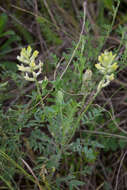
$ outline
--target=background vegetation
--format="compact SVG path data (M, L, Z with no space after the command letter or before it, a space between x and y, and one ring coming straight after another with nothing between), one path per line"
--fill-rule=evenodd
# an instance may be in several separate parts
M127 72L127 25L126 27L127 17L126 13L127 5L126 0L117 1L116 0L26 0L0 0L0 77L1 81L0 86L0 189L19 190L73 190L77 189L86 190L122 190L127 189L126 165L127 143ZM36 89L36 84L24 80L17 67L18 62L17 57L23 47L27 47L29 45L40 52L37 61L40 60L44 63L41 81L46 76L48 79L49 83L43 80L40 91L42 98ZM98 96L93 99L98 84L101 79L100 73L96 70L95 65L98 61L98 56L105 50L112 51L117 55L116 57L119 67L115 74L115 78L106 88L102 89ZM91 70L93 74L92 78L84 84L82 79L87 70ZM44 103L44 108L40 102L41 97ZM84 112L85 108L89 108Z

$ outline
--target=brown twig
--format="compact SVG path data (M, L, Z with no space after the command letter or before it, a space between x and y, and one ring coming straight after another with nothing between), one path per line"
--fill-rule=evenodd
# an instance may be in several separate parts
M43 0L44 4L47 9L50 16L52 20L52 21L54 24L58 32L59 30L59 28L55 19L50 9L46 0Z
M20 158L22 162L23 162L30 172L35 179L37 186L38 184L39 190L44 190L40 184L38 179L31 168L24 159Z
M118 186L118 180L121 168L125 157L127 153L127 151L126 151L123 156L121 160L120 164L117 175L116 179L116 183L115 188L114 190L117 190Z

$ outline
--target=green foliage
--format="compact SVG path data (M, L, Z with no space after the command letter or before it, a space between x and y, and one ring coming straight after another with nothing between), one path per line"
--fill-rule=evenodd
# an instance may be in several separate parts
M18 32L23 39L29 44L33 43L34 42L32 34L28 31L25 27L18 23L14 23L15 26L18 31Z
M0 40L1 38L0 47L0 67L5 70L11 70L15 71L17 70L16 65L16 63L12 61L4 61L3 58L9 54L12 50L13 52L13 44L14 44L20 41L22 39L12 30L8 30L8 29L6 30L8 22L8 16L4 13L3 12L0 16Z
M1 13L0 20L0 34L3 32L7 23L8 19L7 15L3 13L2 15ZM4 35L4 34L3 33L3 35Z
M104 10L105 8L112 13L115 19L117 9L111 7L115 5L113 1L103 0L101 12L97 17L100 28L100 37L95 40L95 36L93 35L91 23L86 18L85 27L85 35L81 32L79 42L72 42L72 47L62 54L62 61L60 61L58 56L53 54L50 58L50 62L45 63L38 62L38 51L31 54L32 50L30 46L27 49L23 48L18 59L22 63L17 67L24 74L21 75L15 72L16 70L15 62L5 61L4 58L9 52L13 50L13 44L21 42L20 37L11 29L7 28L8 17L5 13L0 15L0 39L3 39L0 43L0 61L1 67L4 71L1 77L2 81L0 85L0 173L0 179L2 182L2 188L16 189L20 189L59 190L79 190L87 185L87 178L93 175L93 169L98 163L98 158L102 152L109 154L109 152L112 154L118 150L124 150L127 144L125 131L120 129L119 125L121 121L119 118L114 118L114 111L107 108L107 103L99 105L99 101L95 104L97 95L98 99L103 87L107 86L107 79L109 84L116 76L116 72L126 67L127 57L127 49L126 28L120 27L117 32L121 39L118 49L117 46L113 51L116 55L112 54L112 51L101 54L101 50L108 48L108 44L105 43L108 38L115 20L111 23L105 16ZM51 23L50 18L47 14L49 10L45 10L46 19L37 15L36 20L40 27L40 31L48 45L61 45L62 41L54 28L54 24ZM14 25L23 39L30 44L34 42L33 35L25 28L16 23ZM116 64L111 64L117 56L123 44L125 50L117 61L120 68L117 69ZM69 8L71 1L66 2L56 1L65 11ZM33 2L29 1L24 4L33 6ZM110 78L105 78L109 73L114 75ZM104 76L100 75L95 66L99 69ZM108 186L102 175L103 184ZM41 12L46 7L42 5ZM33 85L28 83L33 81ZM51 10L50 16L53 11ZM22 76L25 76L23 80Z
M103 114L104 109L100 107L96 108L93 107L90 111L87 112L87 114L85 114L82 120L83 124L90 124L95 121L96 121L98 117L100 119Z
M105 7L109 9L109 10L113 10L111 9L113 8L114 4L113 0L103 0Z
M42 34L46 40L49 44L54 44L59 45L63 42L62 41L58 36L53 30L50 23L45 22L41 17L37 17L37 21L40 25L41 30Z

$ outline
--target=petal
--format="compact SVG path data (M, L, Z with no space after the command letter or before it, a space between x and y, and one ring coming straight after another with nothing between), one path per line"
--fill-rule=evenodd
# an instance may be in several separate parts
M99 63L97 64L95 64L95 66L98 70L102 70L103 68Z
M27 53L28 57L30 57L32 50L31 46L28 46L27 49Z
M118 68L118 64L115 62L111 67L114 71Z
M31 61L30 63L30 67L35 68L36 65L34 61Z
M35 81L34 78L28 76L27 72L25 76L24 75L25 80L33 82L31 81Z
M29 67L24 67L23 63L22 65L17 65L18 69L19 70L23 72L31 72L31 68Z

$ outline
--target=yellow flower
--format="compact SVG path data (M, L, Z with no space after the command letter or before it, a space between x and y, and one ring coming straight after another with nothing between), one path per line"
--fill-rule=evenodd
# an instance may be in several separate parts
M116 62L114 63L116 55L115 53L114 56L110 50L110 52L106 51L103 53L99 56L98 55L98 59L99 63L95 64L95 67L103 74L109 74L115 71L118 67L117 63Z
M117 71L115 70L119 67L118 66L117 62L113 62L115 61L116 54L112 55L114 54L110 51L111 52L106 51L103 53L99 56L98 55L98 59L99 63L95 64L95 66L104 76L102 80L100 82L97 88L97 91L99 91L103 88L107 86L113 79L114 81L114 71Z
M27 64L27 66L22 65L24 64L18 65L17 66L19 71L21 71L25 74L24 75L25 80L32 81L36 81L38 76L41 74L43 64L40 60L38 64L35 63L35 59L37 58L39 52L36 49L32 54L32 49L29 45L27 48L22 48L20 55L21 56L17 56L17 59L21 62L25 64ZM29 77L28 73L31 74L31 77ZM40 80L39 83L41 82Z

